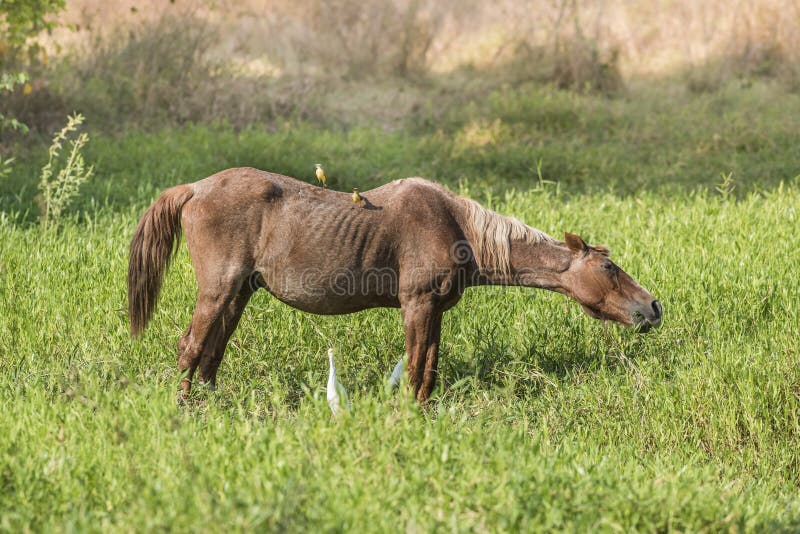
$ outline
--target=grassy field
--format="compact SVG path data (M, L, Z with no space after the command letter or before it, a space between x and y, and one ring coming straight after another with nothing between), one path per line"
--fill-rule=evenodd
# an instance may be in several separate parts
M658 94L612 100L537 88L508 91L390 132L375 128L327 129L292 122L271 132L200 126L171 131L95 136L86 157L97 164L97 174L62 227L43 232L36 224L35 185L42 149L24 153L13 176L0 185L0 524L4 531L303 529L379 531L481 530L719 531L800 529L800 400L799 331L800 189L797 183L800 97L760 86L697 96ZM558 237L565 229L612 248L615 260L664 303L664 327L645 336L591 320L562 296L532 289L472 289L444 320L440 386L429 409L421 410L402 395L387 395L383 385L404 347L399 311L382 309L337 318L297 313L261 291L253 298L230 345L215 393L197 389L184 407L177 404L176 342L191 315L196 287L184 247L168 275L156 317L140 341L127 334L126 291L127 246L138 217L161 189L234 165L251 165L309 179L315 161L325 162L335 188L367 187L406 175L426 175ZM353 411L334 421L324 398L328 344L337 350L341 378L353 400ZM722 173L732 172L737 188L714 191Z

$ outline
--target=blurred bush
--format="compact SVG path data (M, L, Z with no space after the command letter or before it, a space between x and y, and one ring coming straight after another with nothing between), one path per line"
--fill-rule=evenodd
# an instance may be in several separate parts
M800 91L800 25L800 3L781 0L766 1L738 4L732 15L730 31L720 36L714 29L710 33L710 39L718 42L715 51L690 66L687 70L688 89L697 92L708 92L717 90L731 79L738 79L748 84L755 79L773 79L779 81L789 90L795 92Z
M46 60L46 55L36 38L44 30L51 30L55 25L52 16L64 8L64 0L3 0L0 4L0 95L6 101L17 91L23 95L31 94L33 87L28 81L27 68ZM0 106L0 134L6 129L26 133L28 127L11 112L10 106Z
M209 47L218 37L214 28L204 19L184 13L179 16L167 14L157 19L119 27L113 33L95 35L92 40L71 51L55 69L52 75L53 88L77 109L86 110L95 121L110 122L119 117L131 116L142 122L163 121L179 123L202 118L202 110L219 82L218 70L208 56Z
M14 68L18 68L37 58L41 50L40 44L34 40L44 30L52 30L55 25L53 16L62 10L65 5L65 0L3 0L0 4L0 68L4 71Z
M441 28L445 12L431 0L410 0L403 2L370 0L366 1L348 0L308 0L304 2L285 2L274 6L266 20L270 38L266 45L271 60L294 75L313 74L327 78L361 79L380 76L394 76L405 77L423 74L428 71L431 46Z
M573 0L499 0L491 3L469 0L219 0L185 5L157 0L140 0L127 4L110 4L93 0L72 0L46 48L58 61L41 62L31 72L31 89L27 95L18 90L0 103L0 114L10 109L38 129L50 132L67 112L84 112L93 126L114 130L130 125L151 126L223 121L240 128L254 123L275 126L283 119L301 119L332 125L377 123L391 130L410 117L418 124L434 124L448 112L502 88L534 82L576 92L615 95L625 90L628 80L676 80L693 92L712 92L737 79L745 86L757 77L778 80L791 90L800 90L800 29L797 25L800 7L794 0L759 0L751 4L678 0L633 3L617 0L586 3Z

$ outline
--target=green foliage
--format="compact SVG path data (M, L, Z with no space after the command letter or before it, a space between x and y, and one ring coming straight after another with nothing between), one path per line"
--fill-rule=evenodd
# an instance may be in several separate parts
M249 165L313 181L313 162L323 162L333 186L341 190L366 189L397 178L419 175L456 187L465 182L476 196L504 193L509 187L527 191L551 180L565 193L606 192L633 196L642 191L682 192L700 189L714 192L721 172L734 174L738 196L792 182L799 173L796 156L799 139L795 117L800 116L800 95L787 94L772 86L756 85L745 91L732 87L718 93L698 95L672 94L668 88L641 92L624 99L609 99L532 86L502 90L441 115L435 110L408 127L389 131L375 127L327 127L302 121L286 121L270 129L258 127L240 131L226 125L199 125L149 132L135 129L113 136L94 135L85 157L104 168L87 186L75 208L91 211L101 204L119 208L151 201L162 186L197 180L224 168ZM20 211L32 219L36 212L35 191L28 186L43 164L39 156L47 148L39 145L17 154L19 172L0 186L0 210Z
M65 5L65 0L0 0L0 94L13 91L16 85L22 85L27 88L28 75L24 72L10 72L24 67L41 51L39 45L33 40L41 31L52 29L56 24L51 16L62 10ZM19 130L26 134L29 128L17 119L0 111L0 133L7 129Z
M0 155L0 179L3 179L9 176L12 170L12 163L14 162L14 158L4 158Z
M13 91L16 85L22 85L28 81L28 77L26 73L17 73L13 74L9 73L2 73L0 76L0 91L9 92Z
M39 188L41 195L41 225L47 228L51 223L58 222L63 212L78 194L80 186L88 180L93 174L93 166L86 165L82 151L90 139L85 132L81 133L74 139L70 139L71 134L75 134L85 118L81 115L76 114L69 117L67 125L54 137L48 152L49 159L46 165L41 169ZM61 157L64 142L69 142L70 149L66 157Z
M62 10L65 6L65 0L1 0L0 5L0 43L11 48L17 48L23 46L28 40L44 30L52 29L56 24L51 16Z
M28 79L27 73L22 72L13 74L2 72L0 75L0 94L14 91L15 86L27 84ZM28 129L26 125L20 122L16 118L7 116L0 111L0 134L4 130L8 129L19 130L27 134Z

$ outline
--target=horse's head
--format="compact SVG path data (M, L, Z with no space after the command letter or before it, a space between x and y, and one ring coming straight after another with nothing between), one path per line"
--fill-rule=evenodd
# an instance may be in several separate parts
M565 233L565 241L572 254L569 268L564 273L564 288L569 295L580 303L587 314L594 318L613 321L637 327L641 331L646 331L661 324L662 306L654 297L619 267L610 260L608 247L601 246L589 246L577 235Z

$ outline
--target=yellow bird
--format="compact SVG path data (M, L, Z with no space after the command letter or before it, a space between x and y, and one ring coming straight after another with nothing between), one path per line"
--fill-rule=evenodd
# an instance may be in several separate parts
M325 188L327 187L327 179L321 164L318 163L314 165L316 169L315 173L318 180L322 185L324 189Z
M361 204L363 202L363 198L361 197L357 188L353 188L353 192L352 196L353 202L357 204Z

